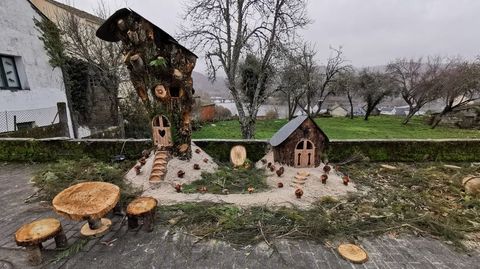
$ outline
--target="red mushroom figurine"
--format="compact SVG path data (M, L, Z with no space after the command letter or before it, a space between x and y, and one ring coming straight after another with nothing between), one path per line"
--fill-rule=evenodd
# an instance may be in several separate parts
M324 174L322 175L321 176L321 180L322 184L326 184L328 177L328 175Z
M302 196L304 192L303 191L301 188L298 188L295 190L295 194L298 199L300 199Z

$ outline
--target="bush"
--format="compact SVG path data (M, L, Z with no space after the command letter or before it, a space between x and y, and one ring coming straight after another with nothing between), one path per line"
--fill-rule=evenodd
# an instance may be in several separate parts
M231 111L225 107L216 105L215 108L215 115L214 120L216 121L223 120L227 120L231 119L232 115Z
M132 186L123 179L124 175L124 169L118 164L109 164L88 158L84 158L80 160L61 160L57 163L47 166L36 173L32 179L34 186L40 189L39 196L42 200L51 201L58 193L72 185L83 182L90 181L99 181L112 183L120 187L121 193L121 201L124 202L131 199L139 194L139 190L134 189ZM124 165L128 166L128 162Z

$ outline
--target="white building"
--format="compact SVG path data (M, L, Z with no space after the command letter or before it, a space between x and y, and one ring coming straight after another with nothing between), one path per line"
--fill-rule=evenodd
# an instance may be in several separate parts
M0 26L2 30L0 41L0 132L14 131L14 118L16 118L17 127L24 126L43 126L58 122L56 106L57 102L67 102L61 70L57 68L53 69L49 62L49 58L44 48L44 44L39 38L39 33L34 24L33 17L40 21L42 17L28 0L0 0ZM72 125L68 109L67 109L70 134L73 138Z

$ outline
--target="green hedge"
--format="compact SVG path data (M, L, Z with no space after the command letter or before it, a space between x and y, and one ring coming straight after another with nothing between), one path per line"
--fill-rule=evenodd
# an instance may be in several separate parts
M420 161L449 161L453 162L470 161L480 161L480 139L468 140L339 140L331 141L327 153L329 161L338 162L358 153L362 153L372 161L403 161L407 162ZM82 140L54 139L26 139L0 138L0 161L30 161L41 162L54 161L60 159L80 159L85 156L106 161L119 154L124 146L123 152L127 158L134 159L138 158L143 150L153 147L151 140L98 139ZM267 141L261 140L193 140L196 144L215 159L222 162L228 162L230 150L234 145L244 145L247 150L247 156L250 160L255 162L261 159L270 147Z

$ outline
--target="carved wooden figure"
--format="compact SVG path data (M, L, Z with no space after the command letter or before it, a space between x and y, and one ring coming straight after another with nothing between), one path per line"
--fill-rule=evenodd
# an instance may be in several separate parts
M121 42L124 56L124 61L129 71L131 80L139 97L144 103L151 113L159 109L164 117L168 118L171 129L171 152L182 159L191 159L191 116L194 100L193 96L194 92L193 86L192 73L196 63L197 56L181 45L170 35L137 13L132 10L124 8L119 10L109 17L97 31L97 37L110 42Z
M285 125L271 138L270 143L272 145L274 156L274 161L278 163L300 168L315 167L319 166L329 141L326 135L312 119L307 116L298 116Z

